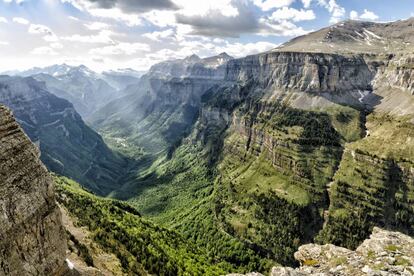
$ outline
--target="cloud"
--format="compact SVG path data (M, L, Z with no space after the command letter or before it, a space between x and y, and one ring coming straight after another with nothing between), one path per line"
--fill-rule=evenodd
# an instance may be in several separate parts
M263 11L268 11L272 9L290 6L295 0L253 0L253 2L256 6L260 7Z
M50 44L50 47L54 49L62 49L63 47L64 46L60 43L58 42L54 42Z
M276 22L269 18L261 18L260 21L261 25L261 29L258 35L269 36L275 35L280 36L298 36L303 35L313 30L305 30L301 27L299 27L293 23L289 21L285 20L277 21Z
M375 21L379 19L379 16L377 15L373 12L366 9L364 9L364 11L360 16L357 11L352 10L350 13L350 18L353 20L366 20Z
M338 23L344 17L346 12L345 8L344 8L338 4L337 4L336 0L318 0L318 4L323 7L327 9L330 13L331 14L330 23Z
M8 3L13 3L20 4L24 2L26 0L3 0L3 2Z
M125 23L126 25L131 27L133 26L137 26L142 24L142 20L141 17L135 14L128 14L117 8L112 8L114 9L89 9L88 11L92 16L100 18L107 18Z
M220 47L216 49L216 53L226 52L227 53L232 56L237 57L242 57L263 52L268 51L277 47L279 45L273 43L260 41L259 42L245 43L247 44L239 43L226 43L226 45L222 47Z
M301 0L304 7L305 8L309 8L312 1L313 0Z
M68 2L72 4L76 7L82 9L107 9L109 10L114 9L118 9L124 12L129 14L146 12L152 10L174 10L178 7L170 0L63 0L64 2Z
M109 24L101 22L90 22L92 23L88 23L84 24L85 27L90 30L98 30L107 29L111 26Z
M312 20L316 18L315 14L314 14L313 10L302 10L304 9L298 10L293 8L287 7L282 7L284 8L279 9L272 13L270 19L276 21L287 20L291 20L295 22L308 20Z
M96 35L87 35L73 34L75 35L61 37L62 40L70 41L74 42L91 43L111 44L115 43L113 39L110 37L114 34L112 31L106 30L102 30Z
M46 46L42 46L44 47L39 47L32 50L30 53L34 55L45 55L54 56L59 54L51 48Z
M8 20L6 18L2 17L0 17L0 23L8 23Z
M11 20L13 20L13 22L24 25L27 25L31 23L26 19L21 17L15 17Z
M135 54L139 52L148 52L151 50L149 45L142 43L130 43L122 42L115 45L112 45L99 48L91 49L88 53L95 55L131 55Z
M180 14L176 15L177 23L190 26L189 34L194 35L216 37L238 37L242 34L256 34L268 36L291 36L303 34L307 32L302 28L295 25L292 21L310 20L315 16L313 11L291 9L286 7L279 10L275 11L274 16L266 16L262 14L262 17L254 13L251 5L246 1L233 2L237 10L237 15L229 16L225 16L218 10L210 10L205 14L190 16L185 16ZM283 3L277 2L281 5L289 4L287 2Z
M144 33L142 36L146 37L154 41L160 41L164 39L171 38L175 35L175 33L173 29L166 29L168 30L161 31L157 31L149 33Z
M179 13L183 15L189 16L200 15L206 15L209 11L214 10L219 10L223 16L234 16L238 15L238 10L237 5L241 5L246 1L240 0L237 1L233 0L213 0L205 1L183 0L173 0L179 8Z
M0 46L5 46L9 45L9 42L4 41L0 41Z
M54 42L58 41L58 38L49 27L43 25L37 24L30 24L28 31L31 34L44 34L43 39L46 41L50 42Z
M206 13L202 15L195 15L189 16L181 14L177 14L176 19L178 23L188 25L192 27L191 33L197 35L211 36L228 37L237 37L241 34L246 33L253 33L259 30L258 20L248 6L243 4L239 3L237 7L237 15L229 16L223 15L220 10L210 10Z

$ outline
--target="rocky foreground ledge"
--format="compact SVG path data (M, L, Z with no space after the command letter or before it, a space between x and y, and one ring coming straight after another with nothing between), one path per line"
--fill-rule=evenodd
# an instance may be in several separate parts
M294 255L295 259L299 261L301 265L299 268L281 267L274 267L269 275L274 276L301 276L314 275L318 276L339 275L368 275L372 276L405 275L410 276L414 275L414 239L404 234L385 230L375 227L369 239L365 240L355 251L329 244L325 245L309 244L301 246ZM259 273L250 273L245 276L263 276ZM241 274L231 274L227 276L237 276Z

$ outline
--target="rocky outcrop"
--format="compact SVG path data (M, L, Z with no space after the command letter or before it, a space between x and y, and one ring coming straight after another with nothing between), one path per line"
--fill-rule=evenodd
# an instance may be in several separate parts
M309 244L301 246L294 255L296 260L302 265L298 268L284 267L274 267L269 276L300 276L315 275L319 276L348 275L379 275L383 276L400 275L409 276L414 275L414 239L401 233L385 230L375 227L369 239L365 240L355 251L340 247L331 244L323 245ZM245 274L258 276L263 274L256 273ZM242 274L229 274L234 276Z
M55 201L53 182L44 166L39 159L40 152L30 141L16 122L8 109L0 104L0 232L0 275L54 275L59 273L64 266L66 249L65 234L62 226L61 215Z
M301 263L301 267L296 269L278 267L272 268L271 276L285 276L320 275L320 276L329 275L414 275L414 239L401 233L389 231L378 228L374 228L370 238L366 240L354 251L332 245L322 245L309 244L301 246L295 254L295 258Z

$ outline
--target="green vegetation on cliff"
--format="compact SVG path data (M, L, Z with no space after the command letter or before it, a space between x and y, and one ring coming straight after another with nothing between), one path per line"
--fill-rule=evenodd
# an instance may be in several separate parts
M128 204L113 200L105 199L95 196L84 190L76 183L64 177L55 177L58 193L58 201L68 209L70 214L76 217L80 226L86 226L93 235L93 239L105 249L113 253L120 259L123 269L127 272L142 275L149 273L159 275L220 275L230 271L233 267L225 262L208 257L205 251L192 244L175 232L158 226L140 216L138 212Z

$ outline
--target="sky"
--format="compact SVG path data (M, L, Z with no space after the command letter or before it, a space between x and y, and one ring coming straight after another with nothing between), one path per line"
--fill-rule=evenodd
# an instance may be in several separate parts
M226 52L236 58L269 50L292 38L348 19L384 22L404 19L414 16L414 0L0 0L0 71L25 69L63 63L74 65L83 64L97 71L122 68L130 68L141 71L146 70L153 64L169 59L182 58L194 54L204 57Z

